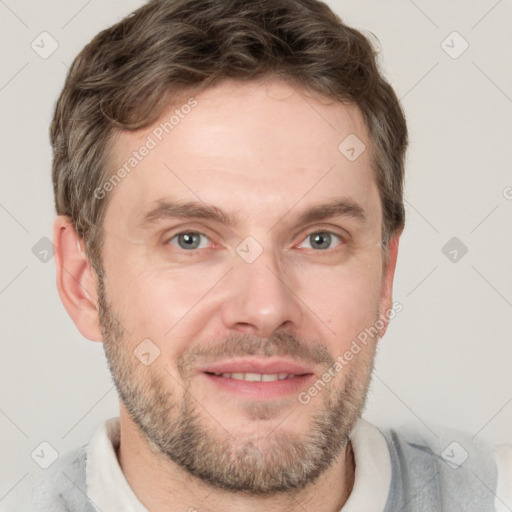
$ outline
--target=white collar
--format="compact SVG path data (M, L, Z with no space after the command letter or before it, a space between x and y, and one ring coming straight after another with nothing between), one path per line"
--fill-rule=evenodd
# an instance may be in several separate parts
M114 417L107 420L98 428L87 449L86 477L87 491L88 496L100 512L149 512L146 508L142 505L129 485L124 475L117 459L116 450L119 446L120 440L120 428L119 417Z

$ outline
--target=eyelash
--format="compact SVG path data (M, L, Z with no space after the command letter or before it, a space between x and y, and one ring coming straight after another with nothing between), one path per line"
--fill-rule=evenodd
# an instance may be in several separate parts
M307 248L315 252L320 253L327 253L331 252L335 250L346 243L345 237L339 234L332 231L326 230L328 229L323 230L319 230L311 231L304 237L299 245L301 245L313 235L318 234L328 234L340 240L337 246L326 249L322 249L316 250L312 248ZM199 235L206 238L211 241L210 237L207 235L198 231L189 230L187 231L181 231L177 233L166 239L164 243L166 245L173 245L176 249L180 250L184 253L194 253L200 250L212 249L210 247L206 248L197 248L188 250L182 248L177 245L172 244L170 242L181 235L190 234Z
M170 244L172 240L182 235L188 234L199 235L206 238L211 241L209 237L203 233L202 233L195 231L182 231L180 232L175 234L167 240L166 244ZM199 250L203 250L205 249L201 249L185 250L178 246L175 246L176 248L184 251L185 252L191 252Z
M331 247L327 249L319 250L318 250L314 252L324 253L335 250L338 247L344 243L345 241L342 236L338 234L331 231L325 230L321 230L319 231L315 231L311 232L307 235L305 237L301 243L300 245L310 238L310 237L314 235L323 234L321 235L327 234L338 239L339 243L335 247Z

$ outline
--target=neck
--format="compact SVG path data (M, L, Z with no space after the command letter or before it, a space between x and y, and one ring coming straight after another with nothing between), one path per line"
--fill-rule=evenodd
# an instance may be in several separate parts
M128 416L121 411L120 421L121 431L121 439L117 454L118 460L127 482L141 503L152 512L161 512L173 510L224 512L245 511L291 511L300 508L313 512L338 512L344 505L352 490L355 472L355 463L352 447L350 442L335 460L333 464L312 483L305 488L288 493L276 494L268 496L256 496L217 489L194 477L163 455L152 451L138 429Z

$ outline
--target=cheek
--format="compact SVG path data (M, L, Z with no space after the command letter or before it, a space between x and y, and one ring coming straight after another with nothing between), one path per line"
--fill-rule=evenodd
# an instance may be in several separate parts
M304 297L304 301L311 310L328 326L333 342L337 346L336 353L341 351L366 328L374 323L376 318L380 295L381 273L380 274L380 260L374 264L358 263L346 266L303 269L300 279L300 297Z
M123 325L136 338L149 338L162 343L172 339L174 346L176 337L184 335L183 330L187 330L187 336L193 336L189 329L199 323L189 321L194 317L194 312L198 310L211 289L222 279L225 269L206 265L196 265L192 268L153 268L126 260L113 269L110 275L108 294Z

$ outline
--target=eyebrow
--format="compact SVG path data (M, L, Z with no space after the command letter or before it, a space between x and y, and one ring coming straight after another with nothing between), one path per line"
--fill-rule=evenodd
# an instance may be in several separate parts
M199 202L194 201L186 202L176 202L165 200L159 200L156 206L144 215L141 223L141 227L145 227L162 220L177 218L186 218L212 220L230 227L236 225L236 219L219 208Z
M305 224L324 220L335 217L349 217L362 223L366 221L366 216L363 208L353 200L347 199L340 199L324 204L312 207L301 214L298 221L299 224Z
M156 206L143 215L140 227L147 227L160 221L175 218L203 219L214 221L229 227L235 227L238 223L234 216L215 206L196 201L182 202L178 202L166 200L159 200ZM362 223L366 221L366 217L364 209L354 201L350 199L337 199L327 203L314 206L301 213L296 224L300 225L336 217L346 217L351 218ZM281 217L278 222L288 215L293 207Z

